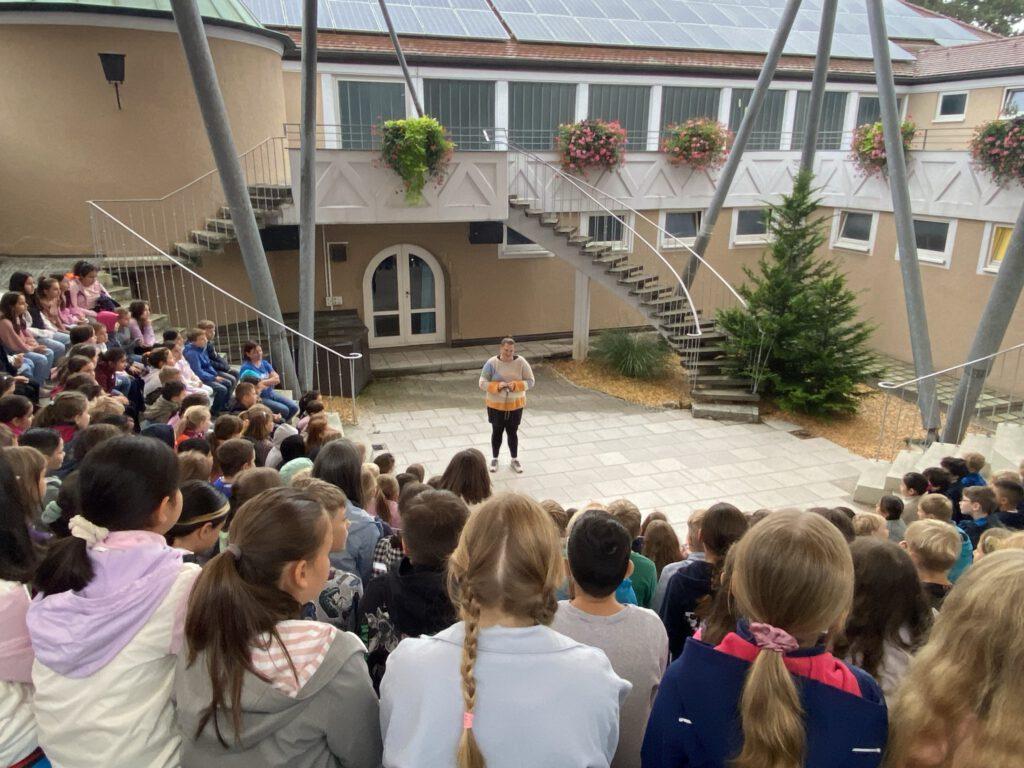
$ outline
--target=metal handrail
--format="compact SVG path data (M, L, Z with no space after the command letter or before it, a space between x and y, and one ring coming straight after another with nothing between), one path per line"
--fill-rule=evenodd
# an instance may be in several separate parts
M607 214L612 216L653 252L674 276L690 308L692 317L696 318L696 309L689 291L682 278L677 271L658 250L641 235L617 213L600 202L586 190L580 186L577 179L545 160L511 142L507 142L509 149L544 165L565 181L567 181ZM698 338L702 336L703 332L698 321L695 325L696 333L686 332L687 336ZM615 198L596 189L598 193L615 200Z
M351 396L353 411L353 419L357 420L356 409L356 394L354 365L356 360L362 359L363 355L356 352L349 354L339 352L299 332L265 313L243 300L229 293L157 246L94 201L89 201L88 205L104 215L173 264L218 293L244 307L272 325L312 345L341 360L346 360L349 364Z
M1024 348L1024 342L985 356L953 366L922 376L902 382L896 383L888 381L880 381L878 384L879 388L889 390L902 388L915 383L949 373L956 370L963 369L1014 351Z

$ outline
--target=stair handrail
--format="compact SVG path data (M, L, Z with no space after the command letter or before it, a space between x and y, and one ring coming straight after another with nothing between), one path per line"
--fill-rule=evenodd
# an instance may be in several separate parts
M653 252L668 269L676 280L690 309L692 317L697 318L696 309L689 291L684 281L677 271L657 249L620 215L600 202L589 192L581 186L576 178L544 159L510 141L506 141L509 150L522 155L542 164L550 169L555 175L573 186L607 214L612 216ZM700 338L704 334L699 322L694 322L695 332L686 331L685 335L695 338ZM615 200L612 196L595 189L598 193Z
M900 389L916 383L955 371L973 366L984 361L994 359L1001 356L1024 348L1024 342L978 358L925 375L901 382L879 381L878 384L879 388L887 390Z
M353 419L357 421L355 376L354 369L355 362L364 356L357 352L346 354L333 349L273 318L252 305L223 289L179 260L164 251L94 201L88 201L89 206L104 215L173 264L218 293L244 307L268 323L314 346L339 359L349 362L350 388L353 412Z

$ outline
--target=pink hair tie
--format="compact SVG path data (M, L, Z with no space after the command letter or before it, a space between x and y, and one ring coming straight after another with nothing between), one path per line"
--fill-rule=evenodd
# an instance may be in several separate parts
M463 730L470 730L473 728L474 714L471 712L464 712L463 717Z
M783 630L768 624L751 622L748 627L758 649L783 653L787 653L798 650L799 644L793 636Z

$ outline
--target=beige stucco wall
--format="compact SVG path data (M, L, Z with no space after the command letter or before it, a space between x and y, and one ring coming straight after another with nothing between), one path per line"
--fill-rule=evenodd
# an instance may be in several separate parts
M301 72L282 71L282 80L285 114L285 122L292 124L301 124ZM315 91L316 95L316 124L334 123L335 119L326 122L323 117L323 109L321 83L318 75L317 83Z
M952 83L943 91L950 92L967 90L969 94L965 110L965 119L958 121L935 121L938 100L942 91L934 91L910 94L907 115L918 127L919 137L915 145L931 150L961 149L965 148L975 128L985 122L998 118L1001 111L1005 87L994 87L969 89Z
M3 75L0 115L0 177L4 184L4 201L0 209L0 254L20 255L92 253L87 199L161 197L213 168L212 158L178 37L169 20L167 32L95 26L4 25L0 13L0 71ZM210 37L210 45L239 153L280 132L285 115L280 53L259 45ZM112 86L105 81L97 52L126 53L126 81L121 90L123 110L118 111Z

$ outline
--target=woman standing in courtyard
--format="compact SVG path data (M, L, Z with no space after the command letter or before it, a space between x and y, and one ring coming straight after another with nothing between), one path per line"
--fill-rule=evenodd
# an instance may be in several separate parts
M492 457L490 472L496 472L503 433L507 435L512 469L519 474L524 470L518 459L518 430L525 405L525 392L534 386L535 380L531 367L525 359L515 354L515 340L510 337L502 338L499 354L491 358L484 364L478 385L485 393L485 400L489 422L492 429L491 437Z

